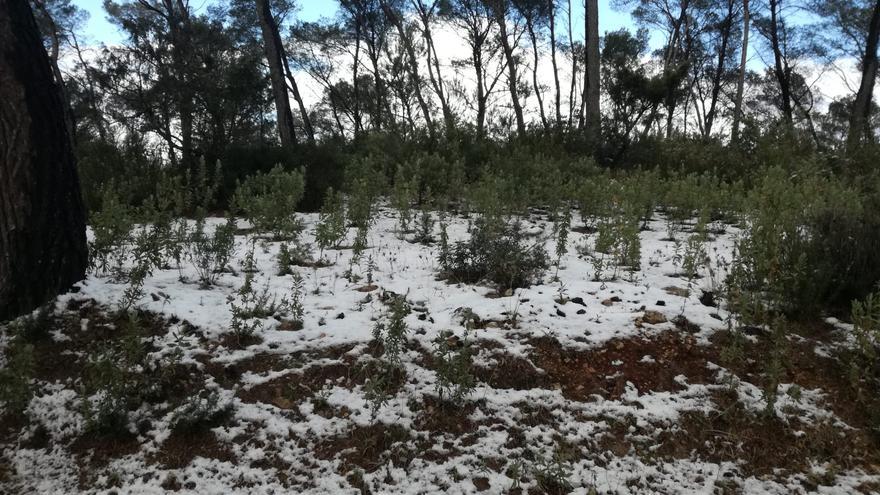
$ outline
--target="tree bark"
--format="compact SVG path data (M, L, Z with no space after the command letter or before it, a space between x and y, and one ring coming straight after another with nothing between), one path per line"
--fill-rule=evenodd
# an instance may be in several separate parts
M573 121L575 113L576 99L576 85L578 69L577 64L577 56L574 47L572 20L573 15L572 10L571 0L568 0L568 29L569 47L571 51L572 63L569 93L568 131L571 131L573 125Z
M524 137L526 131L523 110L518 94L517 87L518 79L517 64L513 54L513 49L508 34L506 20L506 8L499 4L502 2L495 2L493 9L499 31L499 38L506 63L508 75L508 87L514 111L517 129L517 133L520 137Z
M532 19L527 19L526 21L533 52L533 62L532 73L533 85L538 102L539 114L545 132L549 132L549 126L545 111L542 91L538 79L538 74L539 56L537 34Z
M862 79L853 106L848 137L848 146L853 147L858 145L862 139L870 137L870 122L871 102L878 71L878 43L880 36L880 0L876 0L874 6L869 26L864 55L862 62Z
M749 30L750 13L749 8L749 0L743 0L743 38L741 50L741 60L738 77L736 95L734 105L734 110L732 126L731 139L731 143L737 143L739 139L739 129L742 112L742 105L744 89L744 83L746 71L746 65L748 52Z
M427 102L423 94L423 86L416 55L411 36L407 33L400 17L396 11L390 6L387 0L381 0L381 5L386 16L397 31L402 45L406 53L406 66L415 87L415 95L427 127L428 133L432 141L435 137L435 125Z
M711 133L715 117L724 74L726 57L734 18L734 0L727 0L728 3L726 15L721 28L721 41L718 56L716 69L713 75L710 103L705 119L705 125L703 128L703 134L705 138L711 137Z
M264 51L269 68L270 78L276 112L276 120L280 139L282 147L289 147L296 144L296 133L285 80L285 74L283 62L284 51L277 24L271 12L268 0L255 0L262 33Z
M585 68L584 98L586 106L586 129L589 137L594 140L600 137L601 133L600 92L600 76L598 10L598 0L587 0L585 18Z
M0 154L3 158L0 162L0 322L33 310L84 277L88 259L85 232L85 217L71 144L64 118L64 104L59 87L56 83L31 10L26 0L0 0Z
M554 0L548 0L549 24L550 34L551 62L553 70L554 83L555 87L555 126L558 132L560 128L562 120L561 111L561 88L558 70L556 50L557 46L556 39L555 19L556 9Z
M780 0L769 0L770 18L770 38L771 46L774 56L774 73L780 88L782 112L784 121L787 125L791 126L793 122L790 84L789 75L784 58L779 37L778 11Z

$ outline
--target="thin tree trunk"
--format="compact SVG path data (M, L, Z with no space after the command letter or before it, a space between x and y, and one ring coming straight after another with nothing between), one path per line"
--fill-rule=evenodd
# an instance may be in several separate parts
M285 56L283 63L286 77L290 85L291 92L297 104L303 124L309 143L314 144L315 140L315 131L311 119L300 92L299 87L293 74Z
M527 19L527 26L533 50L533 64L532 73L533 85L538 102L539 113L542 124L546 132L549 132L549 126L544 107L543 97L538 80L538 72L539 56L537 42L537 36L531 19Z
M587 0L585 18L585 54L586 52L584 95L586 103L586 127L589 138L595 140L601 136L600 82L599 40L598 17L598 0Z
M576 103L576 84L578 68L577 67L577 58L574 46L572 20L572 11L571 0L568 0L568 35L572 61L571 77L570 81L569 100L568 127L569 131L572 129Z
M738 77L736 95L734 105L734 110L731 137L731 143L737 143L739 139L739 130L742 113L742 107L748 50L750 13L749 8L749 0L743 0L743 38L741 50L741 59Z
M415 86L415 94L429 133L430 138L433 140L435 136L435 125L428 105L423 94L423 87L416 56L411 36L407 34L402 21L398 15L389 5L387 0L381 0L382 7L386 16L395 27L397 31L406 54L406 66Z
M869 124L873 91L878 71L878 43L880 36L880 0L876 0L869 25L864 58L862 62L862 79L853 106L848 137L848 146L852 147L857 145L864 138L870 138L870 128Z
M452 135L455 125L455 121L453 113L449 105L444 87L438 58L436 55L436 50L430 25L431 15L436 5L436 2L430 7L423 4L421 0L411 0L411 2L418 12L422 23L422 34L426 44L426 63L428 71L429 81L440 102L441 108L443 115L446 133L448 135Z
M64 117L64 104L59 86L53 82L52 70L30 7L26 0L2 0L0 4L0 154L3 158L0 162L0 322L33 310L84 277L88 260L85 230L85 217L70 138Z
M550 35L551 61L553 72L555 91L555 126L558 132L562 122L561 111L561 89L557 63L556 46L555 16L556 14L555 0L548 0L549 23Z
M276 121L282 147L289 147L296 144L296 136L292 112L290 106L283 62L285 55L277 24L270 10L269 0L256 0L256 6L262 33L264 52L268 63L276 113Z
M774 73L780 87L782 110L784 120L787 125L791 126L793 122L793 117L789 76L786 64L783 59L783 55L779 38L778 19L778 15L777 11L781 0L769 0L770 18L770 36L771 46L774 56Z
M525 123L522 105L519 99L517 88L518 78L517 65L513 55L513 49L508 36L505 12L504 8L500 6L496 6L493 10L499 30L499 37L506 62L508 75L508 87L514 111L517 129L517 134L521 137L525 137Z
M709 109L706 114L705 121L702 131L704 137L707 138L711 137L711 133L722 83L725 66L726 54L732 28L733 24L734 8L734 0L728 0L728 8L721 35L722 36L715 73L713 75L712 86Z

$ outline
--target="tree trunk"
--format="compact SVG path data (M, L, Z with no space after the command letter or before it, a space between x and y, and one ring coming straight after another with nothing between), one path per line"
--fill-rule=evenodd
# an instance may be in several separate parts
M496 5L494 8L494 13L499 30L499 36L506 63L508 75L508 88L515 115L517 130L517 134L521 137L525 137L525 124L523 110L521 103L519 100L517 88L518 77L516 60L514 60L513 49L508 36L506 21L505 9L501 6Z
M724 73L726 56L727 49L733 24L734 10L734 0L727 0L728 4L726 16L722 28L721 37L716 69L713 75L710 103L705 119L705 125L703 128L703 134L705 138L711 137L711 133L714 121Z
M555 91L555 126L557 131L559 130L562 122L561 111L561 88L558 70L556 50L556 38L555 21L556 9L554 0L548 0L550 46L551 50L551 61L553 72Z
M790 84L788 71L785 63L783 59L783 55L779 37L779 28L777 11L781 0L769 0L770 17L770 36L771 46L774 56L774 73L780 88L782 111L784 120L790 127L793 123Z
M283 62L285 74L290 84L290 88L293 96L296 102L303 122L303 126L310 144L315 144L315 133L310 116L302 98L298 85L290 68L286 57L284 57Z
M585 50L586 54L584 96L586 107L586 129L589 137L594 140L599 138L601 134L600 91L600 76L598 10L598 0L587 0L585 18Z
M406 66L415 87L415 94L419 106L426 124L429 136L433 140L435 137L435 125L428 105L423 94L423 86L418 66L418 62L412 40L412 38L406 31L399 15L392 9L387 0L381 0L381 5L386 16L396 29L402 45L406 53Z
M538 102L539 113L542 124L546 132L549 132L549 126L545 111L543 97L538 79L539 53L537 43L537 34L531 19L527 19L527 26L533 50L533 64L532 73L533 85Z
M0 322L33 310L84 277L88 259L85 232L85 215L80 193L74 157L64 117L64 105L59 88L53 81L52 70L27 0L1 0L0 5L0 154L3 158L0 162Z
M864 57L862 61L862 77L859 89L853 106L848 137L848 146L856 146L864 138L869 138L870 128L869 124L873 91L878 71L878 43L880 36L880 0L876 0L874 6L869 26Z
M739 129L742 112L742 106L748 49L750 12L749 9L749 0L743 0L743 38L741 50L741 60L738 77L736 95L735 99L731 138L731 143L737 143L739 139Z
M276 120L282 147L289 147L296 144L296 137L294 123L285 80L285 73L283 64L284 52L277 24L270 10L269 0L256 0L257 11L261 27L264 51L269 67L270 77L276 112Z
M568 31L569 45L571 52L572 62L569 95L568 130L571 131L575 112L576 100L576 85L578 68L577 70L577 57L574 48L572 21L572 11L571 0L568 0Z
M453 113L449 105L444 87L438 59L432 33L430 26L433 10L436 6L436 2L429 7L420 0L411 0L412 4L418 11L422 26L422 35L426 44L425 54L429 80L440 102L441 108L443 115L446 134L450 136L454 133L455 121Z

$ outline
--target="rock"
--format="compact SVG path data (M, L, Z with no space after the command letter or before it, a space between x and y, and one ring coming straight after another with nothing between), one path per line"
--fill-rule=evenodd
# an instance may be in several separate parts
M668 294L677 296L682 297L689 297L689 290L687 289L673 286L669 286L664 288L664 289Z
M613 296L610 298L606 299L601 302L602 305L607 306L611 306L615 303L621 302L621 299L617 296Z
M345 314L343 313L339 313L336 317L336 319L343 319L345 318Z
M557 308L556 311L556 315L560 317L566 317L566 315L564 312Z
M666 304L664 300L658 300L655 304L658 306L666 306Z
M665 315L657 311L646 310L642 316L637 319L637 324L646 324L655 325L665 323L668 321Z
M713 307L717 307L717 303L715 299L715 291L707 291L703 290L699 300L704 306Z
M371 284L355 289L359 292L371 292L379 288L375 284Z
M581 309L577 311L577 314L580 315L586 314L586 310L585 309Z
M575 297L571 299L570 298L570 302L586 307L586 304L582 297Z

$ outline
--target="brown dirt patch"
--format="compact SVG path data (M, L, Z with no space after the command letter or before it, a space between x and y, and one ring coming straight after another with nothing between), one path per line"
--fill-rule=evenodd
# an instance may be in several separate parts
M159 452L147 460L159 463L166 468L179 469L188 466L194 458L200 457L229 462L235 461L235 457L229 445L220 442L212 432L208 430L189 433L174 433L162 443Z
M328 460L339 456L343 462L340 471L346 473L357 467L369 473L375 471L390 460L394 462L395 467L406 467L415 456L415 451L410 444L410 435L408 430L397 425L379 424L355 428L346 435L327 440L316 447L315 454L319 459Z
M717 362L717 352L713 349L697 345L693 338L674 331L668 331L651 338L614 339L601 348L590 351L574 351L565 349L554 339L542 338L531 341L535 349L531 358L536 366L546 371L546 381L555 386L559 386L567 399L583 401L595 393L607 398L617 399L624 393L627 382L631 382L641 394L653 391L677 391L683 388L674 378L683 374L690 383L712 383L715 375L705 365L710 361ZM644 356L650 356L654 361L643 361Z

